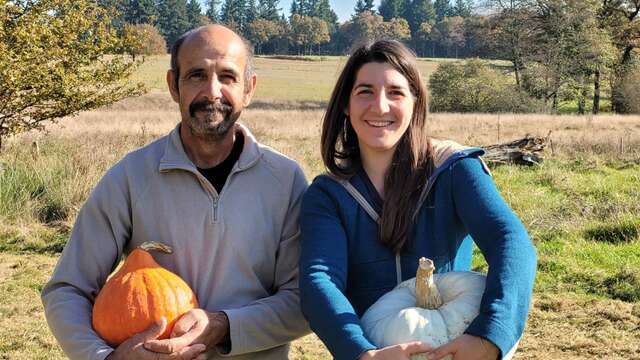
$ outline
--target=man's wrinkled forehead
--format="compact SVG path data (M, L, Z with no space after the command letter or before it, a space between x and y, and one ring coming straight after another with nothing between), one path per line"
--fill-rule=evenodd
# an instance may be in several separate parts
M178 62L181 66L188 66L188 63L199 62L208 59L221 59L227 62L233 63L241 69L245 68L247 55L245 46L241 38L234 33L224 28L206 28L189 36L184 42L178 53Z

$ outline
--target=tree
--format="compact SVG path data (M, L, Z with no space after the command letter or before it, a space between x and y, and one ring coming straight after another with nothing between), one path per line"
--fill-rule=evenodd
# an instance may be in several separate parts
M431 0L412 0L409 6L406 7L404 17L407 21L411 29L411 32L414 36L420 29L421 24L426 23L436 23L436 13Z
M128 54L132 56L135 61L136 56L156 55L167 54L166 42L158 30L152 24L126 24L123 31L124 51Z
M631 70L634 59L634 50L640 47L640 0L602 0L602 8L600 15L602 26L608 30L612 35L614 44L618 50L618 58L614 68L614 76L612 83L612 109L616 112L623 113L628 111L625 105L627 102L624 98L621 88L623 81L628 78Z
M206 17L209 19L211 23L217 23L220 21L219 6L219 0L208 0L207 3Z
M242 34L246 25L246 5L245 0L225 0L222 6L221 13L221 18L222 22L232 29Z
M169 47L185 32L190 29L190 25L187 13L187 5L186 0L160 0L158 4L158 9L159 17L156 25L166 40Z
M490 4L497 13L491 20L491 32L489 36L489 40L492 48L501 57L511 61L513 66L516 83L519 89L521 86L521 74L525 65L525 56L531 48L533 40L532 17L532 0L513 0L508 2L499 0L490 0Z
M279 21L280 18L278 5L279 1L277 0L259 0L258 5L258 18L271 21Z
M460 17L445 17L441 22L437 23L432 31L432 35L434 36L434 40L438 42L442 46L446 48L448 52L453 47L455 51L455 57L458 58L458 50L465 46L464 27L464 19Z
M283 34L285 29L283 29L279 20L275 21L259 18L250 23L248 29L248 38L255 46L257 54L261 54L263 50L263 45L272 41Z
M436 21L440 21L446 17L450 16L452 11L451 6L449 0L435 0L434 7L436 14Z
M366 11L371 13L375 13L374 7L375 7L373 0L358 0L355 6L354 11L354 15L356 16Z
M473 7L472 0L456 0L454 5L451 10L452 12L452 16L459 16L464 18L468 18L471 17L473 11Z
M189 24L188 28L195 28L206 24L208 19L202 15L202 10L200 5L197 0L189 0L186 7L187 19Z
M125 22L131 24L154 24L158 17L158 14L153 0L126 0L124 3L125 8L123 13Z
M60 118L109 104L142 92L142 84L132 85L124 81L132 74L139 62L131 62L128 58L120 56L104 56L116 52L123 47L122 39L118 37L108 12L93 1L85 0L42 0L35 2L14 2L0 1L0 147L7 136L31 130L43 130L46 122L55 122Z
M302 15L294 14L291 19L291 40L298 48L303 50L303 52L310 53L311 48L327 42L330 40L329 29L328 25L322 20L316 17L311 17Z
M325 21L329 27L330 34L334 34L338 27L338 17L330 5L329 0L319 0L316 5L315 10L313 16L317 17Z
M405 10L408 5L407 0L382 0L378 9L379 14L382 16L384 21L389 21L394 18L402 17L405 13Z

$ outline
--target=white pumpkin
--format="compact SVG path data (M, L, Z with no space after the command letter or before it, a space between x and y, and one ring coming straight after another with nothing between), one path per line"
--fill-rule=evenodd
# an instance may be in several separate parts
M440 274L433 274L435 267L430 259L421 258L416 277L401 283L394 289L383 296L366 311L361 320L365 335L379 347L383 347L411 341L420 341L430 345L434 348L449 342L462 334L479 313L480 302L485 288L486 276L475 272L451 272ZM510 359L516 349L517 345L502 359ZM412 360L425 359L423 355L412 356Z

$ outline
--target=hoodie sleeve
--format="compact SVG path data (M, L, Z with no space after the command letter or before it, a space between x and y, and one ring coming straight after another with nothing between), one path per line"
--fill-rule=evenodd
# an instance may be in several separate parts
M488 264L487 284L481 303L479 315L469 326L465 333L485 338L496 345L504 357L519 340L523 332L528 313L536 269L536 255L535 250L523 225L498 192L492 179L478 158L473 157L458 161L452 167L452 183L454 202L457 214L483 254Z
M51 278L42 291L41 297L44 307L46 320L53 334L68 357L73 360L102 360L113 351L94 331L92 325L92 308L94 300L109 275L116 266L123 252L124 244L128 241L131 231L130 201L124 178L121 174L122 168L115 166L100 181L78 214L71 236L64 249Z

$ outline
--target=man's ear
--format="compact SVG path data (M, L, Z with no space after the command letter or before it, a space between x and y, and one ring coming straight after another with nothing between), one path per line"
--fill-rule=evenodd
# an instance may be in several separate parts
M179 103L179 91L176 87L176 75L173 70L169 69L167 72L166 77L167 84L171 95L173 99L176 103Z
M257 81L257 75L253 73L250 79L247 83L247 87L244 94L243 101L243 106L246 107L250 104L252 99L255 92Z

